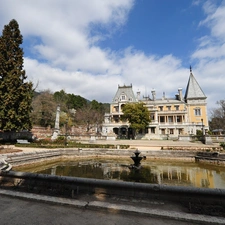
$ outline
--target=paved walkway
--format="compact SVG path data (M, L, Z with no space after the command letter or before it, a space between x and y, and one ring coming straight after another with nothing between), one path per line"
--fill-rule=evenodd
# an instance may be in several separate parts
M177 141L167 140L106 140L108 141L102 140L98 140L94 142L91 143L99 144L104 144L123 145L129 145L131 149L146 150L160 150L162 146L163 147L171 147L173 146L185 148L186 147L201 148L205 148L214 146L216 147L220 145L217 143L216 143L212 145L207 145L203 144L200 142ZM18 149L20 149L24 151L25 152L40 151L44 151L47 149L39 148L19 147L15 147ZM85 142L82 143L90 143L89 141Z
M179 141L167 140L117 140L113 141L107 140L109 141L103 141L99 140L94 143L101 144L105 144L124 145L130 145L130 147L137 148L140 150L146 149L151 150L160 150L162 146L163 147L170 147L174 146L179 147L192 147L201 148L212 147L212 145L206 145L200 142ZM218 144L213 144L213 146L218 146Z
M0 204L0 212L1 224L19 224L30 224L34 225L45 224L52 224L56 225L61 224L97 225L101 224L106 225L116 224L127 225L135 225L139 224L152 225L177 225L206 224L225 224L225 218L215 217L203 215L192 214L183 212L175 205L170 204L164 205L163 202L150 202L126 201L123 199L115 200L103 198L97 201L86 196L79 199L69 199L25 193L0 189L0 195L1 199Z
M98 140L94 143L104 144L108 143L109 144L125 144L132 145L149 146L207 146L200 142L178 141L168 140L106 140Z

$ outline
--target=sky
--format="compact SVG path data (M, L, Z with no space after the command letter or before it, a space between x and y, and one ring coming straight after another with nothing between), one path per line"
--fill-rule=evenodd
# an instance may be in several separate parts
M4 30L4 25L8 24L12 19L16 19L19 24L20 30L23 36L24 64L28 80L32 81L39 91L49 90L53 92L63 90L67 93L79 95L87 99L105 103L111 102L119 86L132 84L134 93L140 91L142 96L151 96L151 90L156 90L156 98L161 98L164 91L167 98L173 98L181 87L184 95L190 73L190 64L193 74L207 97L209 111L217 106L216 102L224 99L225 69L225 0L82 0L40 0L36 1L26 0L0 0L0 29Z

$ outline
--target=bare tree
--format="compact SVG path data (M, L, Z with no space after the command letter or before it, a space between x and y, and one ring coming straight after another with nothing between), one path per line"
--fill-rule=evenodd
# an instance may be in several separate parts
M218 108L212 109L210 113L211 114L209 123L210 127L210 130L220 129L225 130L225 100L221 100L217 102Z
M36 96L33 100L32 104L33 110L31 115L32 121L35 125L47 126L49 125L53 126L54 124L56 110L57 104L54 100L53 95L49 90L46 90Z
M83 109L79 109L76 111L75 118L75 122L78 124L87 126L86 127L86 131L88 132L94 127L96 127L98 131L98 127L101 125L104 118L104 113L95 109L92 108L91 105L88 105L82 108Z

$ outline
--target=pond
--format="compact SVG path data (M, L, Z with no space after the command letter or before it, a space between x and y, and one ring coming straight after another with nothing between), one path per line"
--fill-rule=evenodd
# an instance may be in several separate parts
M151 161L147 160L141 162L142 168L139 170L133 170L128 167L131 163L131 161L127 160L89 159L82 159L82 161L66 161L50 163L45 163L40 166L36 166L22 167L18 169L19 171L30 172L63 176L68 176L90 178L110 180L115 180L148 183L153 183L177 186L188 186L210 188L225 188L225 167L220 167L212 165L199 164L194 162L166 161L156 160L158 161Z

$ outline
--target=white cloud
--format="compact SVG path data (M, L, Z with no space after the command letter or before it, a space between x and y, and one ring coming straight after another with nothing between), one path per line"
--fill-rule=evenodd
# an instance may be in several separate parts
M225 55L225 42L223 45L221 42L221 45L209 45L206 47L201 48L197 51L193 53L192 57L195 58L200 59L200 60L205 58L212 59L214 60L222 57L222 59ZM199 45L202 46L202 43Z
M4 10L0 8L1 21L6 21L2 25L6 24L14 17L19 23L21 31L25 39L31 40L32 38L41 40L41 42L32 41L32 53L36 55L37 59L42 59L46 64L26 58L25 65L28 76L31 80L38 80L40 89L48 88L54 90L67 89L72 92L82 94L90 99L99 97L99 100L108 98L99 96L106 87L106 97L110 90L115 91L110 85L119 83L121 78L116 79L116 74L119 70L115 64L114 53L110 50L102 49L97 45L98 41L109 35L125 23L129 12L133 6L133 0L110 0L104 1L100 0L82 1L64 1L60 0L56 1L51 0L45 1L41 0L34 3L34 2L24 0L19 2L9 0L7 1L1 0L0 3L4 4ZM98 33L93 37L92 30L100 26L105 32ZM85 87L89 88L84 94ZM100 90L98 84L102 84Z
M37 90L44 90L49 89L54 92L55 91L64 90L68 93L73 93L77 95L80 95L90 100L95 99L99 101L100 98L102 102L107 102L111 101L113 96L115 93L115 88L119 83L123 83L120 76L104 75L93 76L93 74L87 72L83 72L75 71L76 72L67 71L52 67L47 64L41 63L33 59L25 58L24 65L26 69L26 72L29 78L34 84L34 86L38 85Z
M201 26L205 26L210 29L210 35L199 38L199 45L195 52L193 52L192 57L193 60L197 60L197 65L196 72L201 75L202 79L201 83L203 90L207 90L208 104L211 108L218 100L224 99L223 90L224 90L225 70L225 16L225 5L222 3L220 6L216 5L214 1L207 1L203 6L204 11L206 15L206 19L205 19L198 24Z
M193 0L192 3L193 6L197 6L200 5L202 0Z
M135 87L143 92L143 94L150 94L151 90L155 88L158 98L162 97L162 93L165 92L169 94L175 94L167 97L174 97L177 90L180 87L186 86L186 84L188 77L188 70L181 69L181 61L177 59L171 55L167 55L161 58L153 55L149 56L145 55L143 52L139 52L130 48L125 51L125 55L120 61L121 69L124 79L129 81L134 84ZM161 81L163 76L163 82Z
M225 8L225 4L221 4L219 7L212 3L214 2L211 1L207 1L204 5L203 7L205 12L207 15L206 19L200 22L200 25L204 25L208 26L211 30L211 35L215 37L222 38L224 41L225 35L225 30L224 21L225 17L224 12Z

